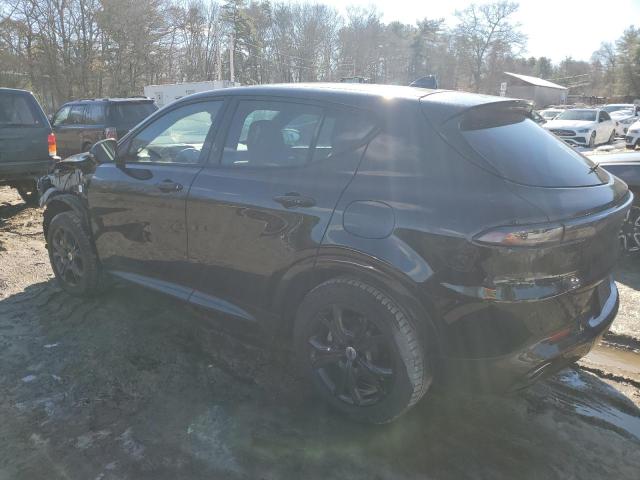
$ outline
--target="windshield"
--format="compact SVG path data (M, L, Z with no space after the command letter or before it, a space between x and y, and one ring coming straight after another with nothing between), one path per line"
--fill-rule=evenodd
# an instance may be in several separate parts
M539 113L546 119L552 119L558 116L560 112L558 111L544 111Z
M632 109L632 105L626 104L614 104L610 105L606 105L601 109L609 113L621 110Z
M629 116L634 116L635 114L634 110L630 109L626 109L622 110L619 110L612 112L612 116L620 117Z
M111 121L116 124L133 125L137 124L143 119L158 109L153 102L146 102L131 102L115 103L111 105Z
M567 110L558 116L555 120L566 120L589 121L596 121L596 110Z

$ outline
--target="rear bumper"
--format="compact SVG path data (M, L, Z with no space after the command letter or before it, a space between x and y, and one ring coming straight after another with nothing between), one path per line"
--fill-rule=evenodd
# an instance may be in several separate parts
M46 174L51 164L51 159L47 158L47 159L37 161L19 162L4 163L0 162L0 184L4 184L27 180L34 180Z
M576 318L574 322L553 334L526 344L508 354L497 357L468 359L464 358L446 358L445 363L447 383L454 386L472 385L495 391L506 391L524 388L539 379L557 372L586 355L608 330L618 312L619 300L617 288L610 276L594 288L594 296L600 304L600 308L593 314L582 318ZM606 295L597 293L605 291Z

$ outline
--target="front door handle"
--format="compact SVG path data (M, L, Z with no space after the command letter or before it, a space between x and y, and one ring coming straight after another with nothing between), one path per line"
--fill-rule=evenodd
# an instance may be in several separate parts
M310 207L315 206L316 203L314 199L309 197L303 196L296 192L291 192L284 195L274 197L273 200L287 208Z
M156 185L156 186L161 192L166 193L175 192L179 191L183 189L183 185L179 183L173 181L169 179L166 179Z

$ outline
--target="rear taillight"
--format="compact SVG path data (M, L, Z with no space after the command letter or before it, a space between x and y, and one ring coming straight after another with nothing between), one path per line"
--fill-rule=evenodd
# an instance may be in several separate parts
M560 224L549 224L551 225L500 227L483 232L473 239L477 242L485 244L509 247L530 247L556 243L563 241L564 235L564 226Z
M57 147L55 134L51 133L48 136L48 150L49 156L53 156L52 157L57 155Z
M104 131L104 135L105 139L113 139L117 140L117 132L116 128L112 127L106 127Z

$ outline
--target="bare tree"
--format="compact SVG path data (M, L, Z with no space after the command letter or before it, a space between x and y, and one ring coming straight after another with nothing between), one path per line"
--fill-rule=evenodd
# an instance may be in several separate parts
M459 37L461 46L466 52L470 65L474 91L479 91L482 87L483 71L486 66L485 62L490 53L499 49L510 52L518 51L524 46L526 38L519 30L519 24L510 23L510 17L520 8L517 3L506 1L501 1L482 5L472 4L464 10L455 13L459 23L455 30Z

